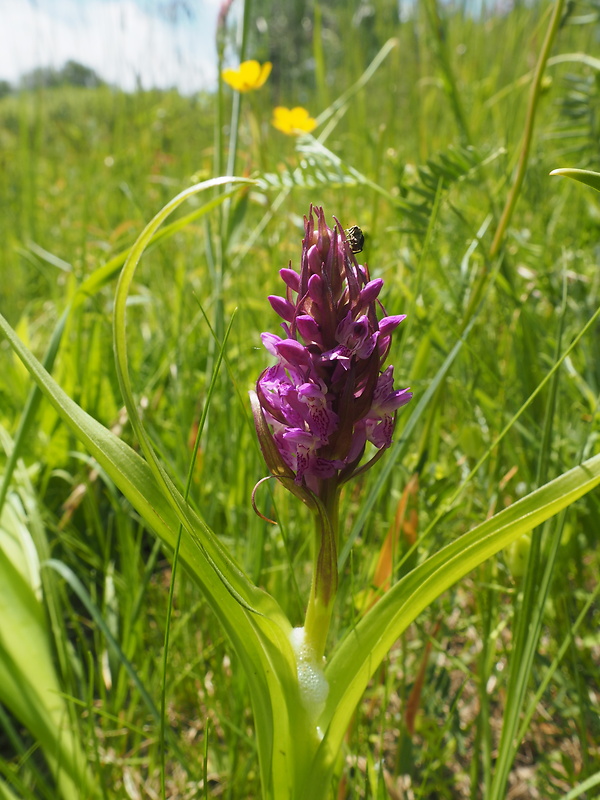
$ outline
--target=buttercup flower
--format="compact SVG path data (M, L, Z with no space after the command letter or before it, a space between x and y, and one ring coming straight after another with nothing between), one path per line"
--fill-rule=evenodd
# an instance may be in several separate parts
M271 62L266 62L261 65L257 60L248 60L241 63L239 69L226 69L222 71L222 79L235 90L244 93L257 89L263 86L270 74L272 67Z
M316 120L310 116L308 111L301 107L297 107L290 109L280 106L274 108L272 124L275 128L288 135L297 135L301 133L310 133L316 128L317 124Z
M263 345L278 361L262 373L256 385L255 420L262 449L272 474L306 490L320 497L355 474L368 442L379 450L369 465L392 443L396 411L410 401L412 394L409 388L395 390L393 384L393 366L382 369L390 347L392 333L404 319L404 315L387 316L378 298L383 286L382 279L370 279L367 266L358 264L343 229L337 219L333 228L327 227L323 210L311 207L305 226L300 272L287 267L279 272L286 288L284 296L269 296L270 304L282 319L283 336L262 333Z

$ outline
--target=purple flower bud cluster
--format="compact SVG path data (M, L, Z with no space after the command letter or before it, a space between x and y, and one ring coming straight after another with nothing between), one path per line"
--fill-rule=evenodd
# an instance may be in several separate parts
M332 229L326 225L323 209L311 207L305 226L300 272L287 268L279 271L286 288L285 297L269 296L272 307L282 319L283 337L268 333L261 334L264 346L278 362L264 371L258 379L256 392L264 420L269 424L276 449L285 466L293 472L295 483L318 493L321 481L333 478L345 481L357 468L368 441L381 451L391 444L397 410L413 397L409 388L393 390L393 366L382 369L390 347L392 333L406 315L376 317L378 307L385 313L378 299L384 281L380 279L370 280L367 266L358 264L339 221Z

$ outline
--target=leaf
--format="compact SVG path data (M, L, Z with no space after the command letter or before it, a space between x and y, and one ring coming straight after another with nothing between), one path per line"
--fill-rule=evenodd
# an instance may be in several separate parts
M0 519L0 701L28 730L41 746L57 785L59 796L67 800L76 800L84 790L86 797L98 797L98 788L87 766L83 749L71 724L68 707L63 697L53 661L48 623L39 593L39 568L32 539L27 527L25 511L14 493L9 495Z
M600 784L600 770L589 777L580 784L561 797L560 800L575 800L590 789L592 789Z
M145 250L160 226L174 210L192 195L222 185L255 183L248 178L220 177L201 183L182 192L166 204L143 230L131 250L119 279L115 297L113 329L116 369L128 416L146 459L142 463L154 482L151 498L163 501L183 529L178 552L186 563L186 546L193 542L203 557L196 573L209 602L234 646L247 673L256 721L263 790L265 796L287 796L295 784L297 770L302 775L319 742L319 736L302 701L294 652L291 645L291 624L274 599L254 585L243 572L218 538L192 510L160 462L140 417L129 377L126 332L127 297L137 267ZM171 547L177 546L178 529L171 527L169 533Z
M17 795L13 794L13 793L9 787L4 781L0 779L0 800L18 800Z
M427 606L452 585L519 536L544 522L600 484L600 454L576 467L528 495L437 552L403 578L361 619L336 648L325 672L331 688L319 724L325 735L309 782L305 788L307 798L328 777L333 767L334 754L338 751L353 713L371 677L394 642Z
M0 314L0 328L57 412L146 522L170 548L174 548L180 521L184 527L180 548L180 558L198 584L233 645L247 675L255 717L262 778L265 797L275 797L274 787L291 787L295 779L294 770L307 769L308 761L318 742L317 733L309 721L299 693L295 659L289 639L291 625L273 598L252 584L215 535L178 494L167 499L147 463L131 448L79 407L57 384L19 339Z
M301 698L295 656L290 642L291 624L274 599L251 582L215 534L187 503L159 461L139 418L128 375L125 330L126 299L135 269L147 245L153 240L160 225L172 211L192 194L224 184L249 184L249 180L224 176L192 187L171 200L146 227L131 250L120 278L115 301L115 347L118 373L129 416L147 461L88 414L66 394L19 339L0 314L0 327L14 350L58 413L151 528L173 549L176 545L180 524L182 531L179 555L199 585L229 638L247 675L255 719L264 796L269 798L295 796L294 788L300 776L307 773L320 741L319 733L310 718Z
M600 173L587 170L572 168L560 168L552 171L549 174L553 176L558 175L568 177L590 186L600 192Z

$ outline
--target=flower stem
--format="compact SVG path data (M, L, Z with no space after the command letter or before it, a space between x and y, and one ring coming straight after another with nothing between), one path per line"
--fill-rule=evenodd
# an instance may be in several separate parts
M315 514L315 533L312 583L305 621L305 642L312 651L317 662L323 658L338 585L337 558L339 522L339 489L337 479L323 481L317 510Z
M518 199L528 163L530 148L532 140L537 108L542 91L542 81L549 54L559 29L565 0L556 0L550 22L536 66L529 96L525 126L517 170L513 184L506 201L489 253L491 260L498 254Z

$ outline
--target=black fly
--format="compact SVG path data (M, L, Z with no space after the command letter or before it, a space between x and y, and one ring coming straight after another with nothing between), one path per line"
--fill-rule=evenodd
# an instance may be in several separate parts
M355 254L362 252L364 244L365 238L361 228L356 225L352 225L349 229L345 230L346 237L351 250Z

